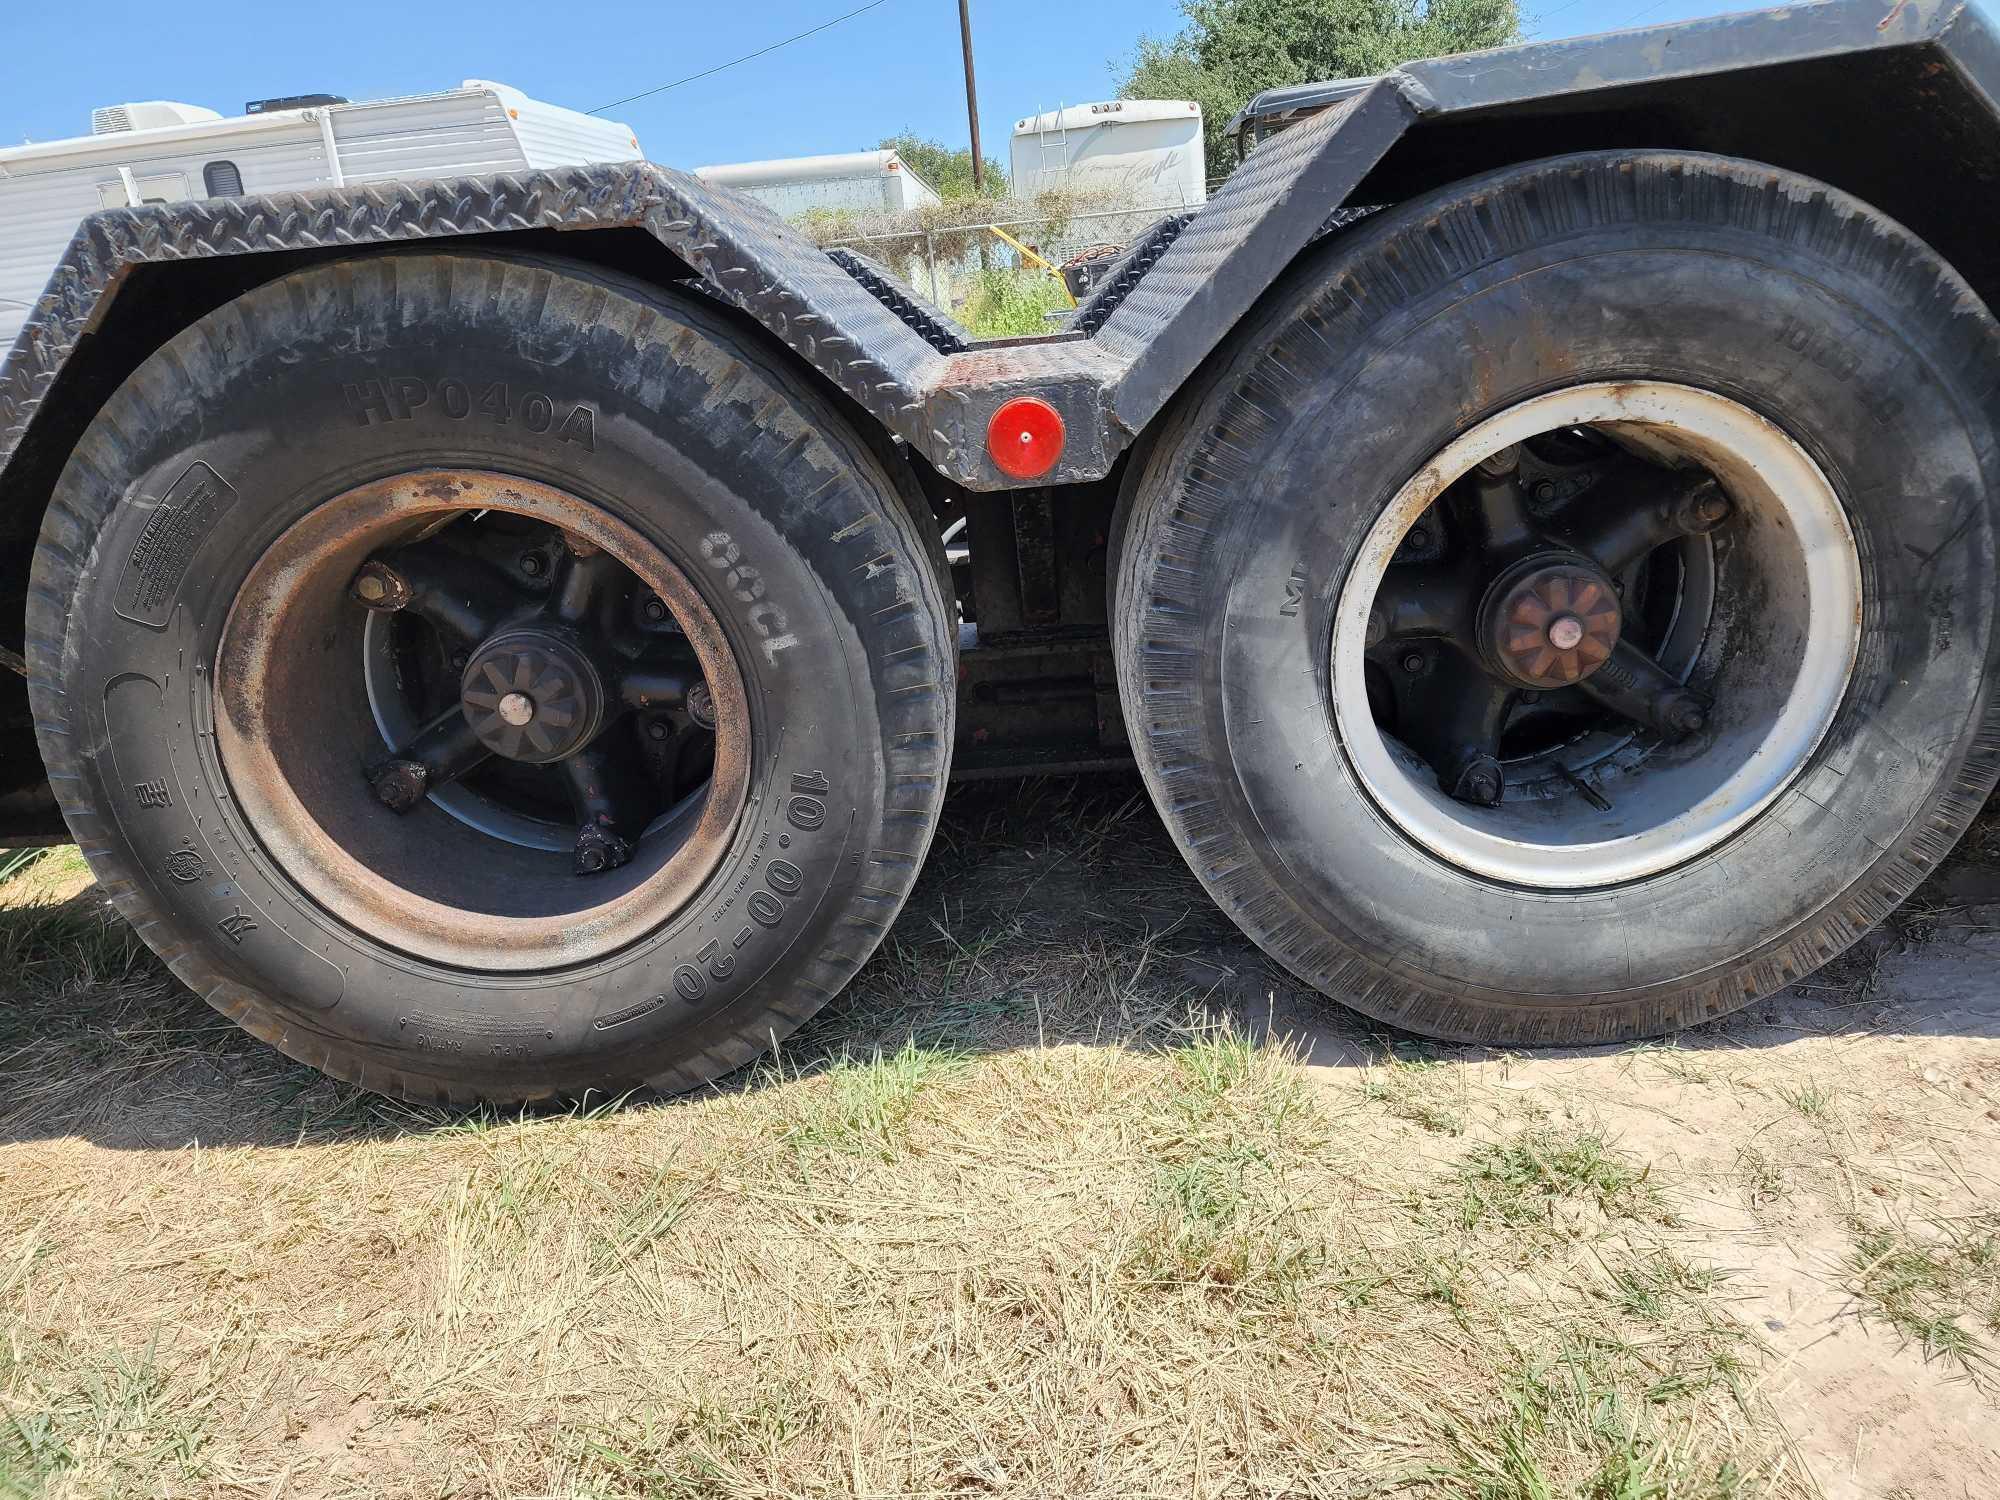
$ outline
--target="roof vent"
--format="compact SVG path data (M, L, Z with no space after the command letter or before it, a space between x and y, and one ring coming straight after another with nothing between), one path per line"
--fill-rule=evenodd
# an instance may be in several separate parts
M319 92L249 101L245 107L245 113L251 115L304 109L308 108L344 105L350 102L346 97L329 93Z
M121 104L97 108L92 113L92 134L101 135L185 126L214 121L222 118L218 112L200 106L168 101L147 101Z

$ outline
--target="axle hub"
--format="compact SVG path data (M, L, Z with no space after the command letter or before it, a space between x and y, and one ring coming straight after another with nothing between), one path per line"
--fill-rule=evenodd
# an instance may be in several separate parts
M560 635L533 627L502 631L479 648L465 668L461 689L462 712L477 736L494 753L513 760L536 764L560 761L589 743L602 723L606 696L598 673L584 653Z
M1537 690L1561 688L1581 682L1605 663L1618 643L1623 611L1610 580L1594 567L1573 559L1554 559L1531 558L1502 574L1489 589L1482 610L1482 642L1496 670L1516 685Z

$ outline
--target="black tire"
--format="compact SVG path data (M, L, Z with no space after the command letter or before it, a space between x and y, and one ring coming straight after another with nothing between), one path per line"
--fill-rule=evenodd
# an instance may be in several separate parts
M1994 320L1966 284L1908 231L1838 190L1760 165L1697 155L1608 151L1509 168L1388 211L1306 257L1169 414L1135 493L1118 567L1114 632L1125 714L1151 795L1196 874L1248 936L1307 983L1369 1016L1431 1037L1502 1044L1597 1042L1659 1034L1725 1014L1816 969L1889 913L1955 843L2000 774L2000 718L1992 701L1999 346ZM1778 798L1723 844L1663 873L1591 890L1538 890L1468 873L1405 838L1366 794L1335 725L1328 665L1332 604L1370 526L1423 463L1490 414L1573 382L1669 379L1724 394L1784 430L1830 478L1859 546L1863 609L1858 660L1825 739Z
M299 1061L368 1088L420 1099L506 1102L635 1089L687 1090L742 1065L797 1027L848 982L888 930L926 853L943 799L953 732L955 634L930 554L935 526L916 495L784 349L712 301L558 261L450 251L375 255L306 269L254 290L197 322L148 359L100 411L62 475L40 536L27 619L31 684L43 755L70 827L111 899L183 981L230 1018ZM712 875L664 924L612 952L489 973L396 951L313 900L241 815L210 729L217 643L239 584L277 536L331 494L384 476L431 469L495 471L581 495L678 565L718 623L744 682L750 729L747 798ZM200 463L234 498L189 505L173 488ZM350 392L375 380L410 399L358 416ZM447 382L501 396L489 413L437 396ZM762 582L749 589L724 564L754 557ZM132 568L145 570L152 601L133 609Z

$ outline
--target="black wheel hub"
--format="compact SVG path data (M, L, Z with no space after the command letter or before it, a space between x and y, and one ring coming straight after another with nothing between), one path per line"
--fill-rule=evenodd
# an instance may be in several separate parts
M1611 444L1569 434L1560 466L1534 452L1536 440L1492 454L1450 487L1408 531L1371 604L1367 635L1371 707L1378 721L1431 766L1443 791L1467 803L1491 807L1503 800L1508 778L1503 741L1526 709L1562 744L1607 721L1677 740L1703 730L1709 706L1646 650L1649 629L1627 585L1643 576L1654 551L1713 531L1729 519L1733 507L1708 473L1653 465ZM1547 476L1557 467L1571 470L1565 490ZM1558 763L1556 773L1574 781L1571 769ZM1566 453L1581 444L1584 459Z
M606 698L600 674L579 646L549 631L529 627L502 631L479 648L465 669L460 697L465 718L481 742L499 756L532 764L547 764L564 759L592 741L602 724Z
M408 701L394 751L366 769L378 803L400 816L444 795L447 810L463 805L456 782L475 800L467 820L487 819L539 841L563 801L569 805L576 873L593 874L624 865L655 818L678 806L709 777L718 729L714 701L690 640L669 608L617 558L574 534L504 518L497 522L465 521L369 557L349 583L350 598L397 630L379 689Z

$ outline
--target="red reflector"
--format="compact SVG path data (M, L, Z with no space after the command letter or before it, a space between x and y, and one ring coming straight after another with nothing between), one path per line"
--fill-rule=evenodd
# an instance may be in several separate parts
M1007 400L995 412L989 424L987 438L989 453L996 467L1012 478L1031 479L1047 474L1058 462L1066 440L1063 420L1051 405L1037 398L1024 397Z

